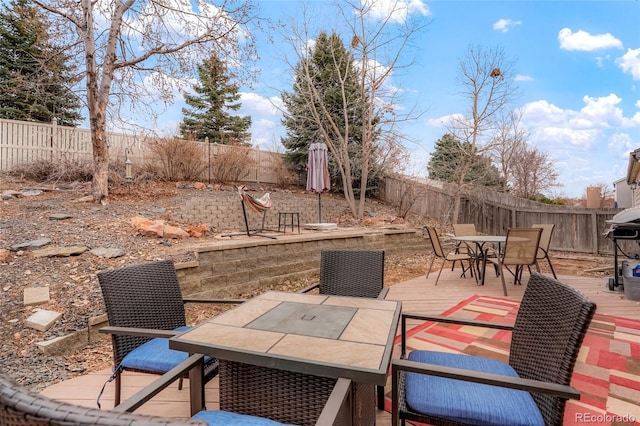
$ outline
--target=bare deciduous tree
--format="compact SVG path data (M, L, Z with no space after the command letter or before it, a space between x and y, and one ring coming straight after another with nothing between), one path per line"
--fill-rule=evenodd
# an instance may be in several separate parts
M466 180L469 172L477 155L483 155L488 153L490 149L490 138L496 127L495 123L500 113L506 109L516 95L517 88L514 83L513 67L511 63L507 61L506 56L502 48L485 48L479 46L469 48L464 57L460 62L457 78L457 83L461 89L459 94L469 101L469 108L466 113L458 116L453 116L448 125L449 131L461 141L469 144L468 155L461 157L459 168L457 187L454 202L452 222L457 223L460 210L461 197L469 184Z
M159 99L167 103L172 101L177 78L194 75L195 66L214 51L219 57L231 60L254 55L252 37L245 27L252 19L253 6L247 1L223 0L219 3L212 0L198 0L190 2L177 2L169 0L125 0L114 2L87 0L33 0L36 4L51 14L52 19L59 29L59 35L68 38L69 45L76 47L79 61L83 66L94 162L93 193L95 200L105 205L108 201L108 175L109 157L106 131L110 118L119 117L118 109L128 105L134 112L145 106L153 108L151 100Z
M488 145L494 160L499 166L505 182L505 190L509 189L511 193L517 196L527 198L535 197L554 187L561 186L557 181L558 174L553 163L549 160L548 155L529 145L528 140L530 134L528 130L524 128L521 119L523 113L519 110L513 110L502 116L492 139Z
M340 92L343 102L341 123L336 122L335 113L325 102L322 91L315 85L316 71L307 59L310 52L310 41L315 38L308 26L311 19L305 16L302 28L294 28L290 33L289 39L297 55L296 63L301 65L304 88L303 96L307 112L329 150L340 171L345 198L354 217L361 219L364 213L366 186L372 162L386 158L397 159L403 137L395 128L399 122L418 118L413 110L401 111L396 104L401 91L390 83L392 74L409 65L401 60L404 49L409 46L412 36L426 25L420 12L409 10L410 3L404 1L384 2L375 0L363 2L350 0L337 5L347 29L335 32L345 35L353 62L349 67L345 67L344 56L335 52L332 72L342 75L338 79L340 87L334 88ZM354 69L357 74L359 92L357 96L361 103L361 116L351 117L354 109L348 106L348 69ZM353 188L352 170L354 161L358 162L361 171L360 188ZM350 132L354 132L354 122L358 123L361 142L355 154ZM289 60L291 68L296 70L296 64Z
M527 146L522 155L518 157L517 161L513 163L512 171L514 191L514 195L525 198L530 198L538 196L547 190L560 185L557 183L558 174L552 161L550 161L547 154L539 151L537 148Z

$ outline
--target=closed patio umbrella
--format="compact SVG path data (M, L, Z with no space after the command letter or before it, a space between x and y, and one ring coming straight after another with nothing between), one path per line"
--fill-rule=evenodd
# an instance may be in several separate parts
M319 218L318 223L322 223L321 214L321 193L330 190L330 180L328 168L328 160L327 147L325 143L312 143L309 147L309 151L307 171L307 181L306 190L310 192L314 192L318 194L318 204Z

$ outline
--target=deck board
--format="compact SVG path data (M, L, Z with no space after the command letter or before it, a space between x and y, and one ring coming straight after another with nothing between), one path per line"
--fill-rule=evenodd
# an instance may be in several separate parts
M493 272L488 273L485 286L477 286L473 278L460 278L459 268L453 271L445 267L437 285L433 285L438 272L430 274L427 279L424 275L389 287L387 299L403 301L403 312L418 312L432 314L440 314L451 308L463 300L475 295L504 297L500 280ZM619 291L611 292L606 287L604 278L594 278L560 275L559 280L573 286L589 296L598 306L598 313L640 319L640 302L626 300L623 293ZM47 387L42 393L53 398L91 407L96 407L96 397L111 372L107 369L82 376ZM143 414L150 414L168 417L187 418L189 409L188 396L188 381L185 381L183 391L177 390L177 383L173 384L136 412ZM123 376L123 399L132 395L158 376L127 372ZM217 377L206 385L206 402L208 410L218 408L219 387ZM518 302L521 298L526 285L512 285L513 277L507 276L508 298ZM107 384L101 400L103 410L113 407L114 382ZM390 414L379 410L377 416L377 426L389 426L391 422ZM526 283L528 274L525 272L523 279Z

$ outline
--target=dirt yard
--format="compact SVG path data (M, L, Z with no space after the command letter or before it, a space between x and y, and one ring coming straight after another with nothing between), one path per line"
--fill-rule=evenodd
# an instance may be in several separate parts
M99 342L67 356L49 356L42 354L35 344L86 327L88 318L104 313L103 303L96 275L97 271L164 258L182 261L195 258L189 247L193 239L169 240L138 235L130 222L131 217L139 214L163 218L171 223L171 211L193 195L193 189L177 189L175 183L149 183L129 189L125 186L112 189L110 205L101 206L82 199L88 195L88 187L78 184L60 186L54 191L54 186L3 179L0 183L0 193L21 192L19 197L0 200L0 329L0 361L3 370L27 386L37 389L86 372L111 366L111 347L107 335ZM385 283L390 285L425 274L430 256L425 245L425 252L409 256L386 256ZM587 273L588 269L610 266L611 259L554 252L554 266L559 273L605 277L610 271ZM81 255L35 257L33 248L15 248L25 243L43 239L51 239L51 245L87 248ZM62 317L52 328L43 332L27 327L24 321L39 308L62 313ZM31 287L49 287L50 303L24 307L24 289ZM107 259L90 253L98 247L119 247L125 252L122 256ZM195 322L211 313L192 309L189 313L190 321ZM420 228L427 223L423 218L407 218L407 226ZM282 289L296 289L305 286L308 282L283 283ZM200 242L216 236L206 235L196 240ZM395 210L388 206L386 214L395 215ZM182 226L195 224L175 224Z

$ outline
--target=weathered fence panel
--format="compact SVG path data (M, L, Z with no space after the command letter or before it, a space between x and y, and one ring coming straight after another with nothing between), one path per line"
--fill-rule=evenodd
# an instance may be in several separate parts
M0 119L0 171L10 171L18 167L40 160L57 161L91 160L92 148L90 130L58 125L54 123L37 123ZM244 150L253 164L249 167L243 180L247 182L268 183L278 183L277 165L280 154L253 148L211 144L196 141L202 152L203 169L201 180L211 181L211 163L227 150ZM124 162L127 156L136 164L143 164L147 161L154 161L154 155L149 145L155 138L142 135L132 135L120 133L108 132L107 137L110 158L114 161Z
M509 227L527 227L539 223L552 223L556 224L551 243L551 249L570 252L600 254L613 254L613 241L603 235L609 227L607 221L621 210L607 208L595 209L543 204L491 191L484 188L474 188L473 192L462 195L458 223L474 223L481 233L504 235ZM390 177L385 179L380 195L384 200L396 206L406 202L408 193L411 197L411 211L417 214L432 217L451 224L456 187L453 185L427 179L413 179L398 177ZM636 241L621 241L619 246L630 253L639 253L640 249Z

